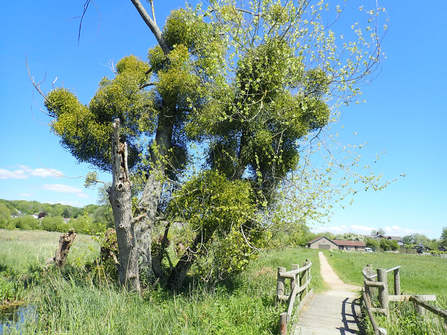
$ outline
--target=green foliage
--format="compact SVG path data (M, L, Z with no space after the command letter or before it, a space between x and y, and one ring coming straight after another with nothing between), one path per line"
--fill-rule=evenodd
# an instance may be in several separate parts
M396 303L392 304L389 318L377 315L376 320L378 322L379 326L387 330L387 334L393 335L408 334L447 335L447 330L445 327L445 322L442 318L438 317L431 313L427 312L428 315L422 316L416 311L414 302L403 302L401 303ZM445 301L440 303L445 307ZM439 302L435 304L439 305Z
M350 241L361 241L365 242L365 239L363 235L356 234L352 233L343 233L345 234L340 234L336 236L336 239Z
M0 203L0 227L3 228L5 227L8 220L9 220L11 216L11 212L9 208L3 203Z
M395 251L399 249L398 242L395 240L385 238L381 238L379 244L380 248L381 248L385 251Z
M10 226L18 229L27 230L33 230L38 229L41 227L39 223L39 220L33 217L28 215L29 216L23 216L12 218L10 220Z
M65 223L62 217L50 217L46 216L48 217L43 218L41 222L41 228L45 230L51 232L67 232L70 227L69 227L67 223Z
M379 241L376 239L370 238L366 238L364 242L365 242L366 247L372 248L376 248L379 247Z
M175 202L171 209L171 215L182 218L188 224L180 235L190 239L182 242L188 247L200 241L196 246L198 254L205 257L195 265L193 271L205 281L219 281L245 270L249 261L257 258L257 253L252 249L264 246L265 240L264 232L255 220L256 204L253 199L250 183L242 180L230 181L215 171L205 171L188 182L174 195Z
M70 206L58 204L42 204L37 202L15 201L11 201L1 200L5 202L0 202L0 212L5 214L4 218L0 218L0 228L9 229L34 230L41 229L49 231L67 232L69 228L74 228L77 233L86 234L96 234L105 231L105 227L114 227L113 216L110 205L89 205L84 208L78 208ZM46 215L42 221L36 219L30 215L22 215L15 217L10 217L7 211L10 211L9 207L14 211L20 213L23 209L27 208L27 212L36 213L43 213L44 208ZM70 219L66 224L64 218ZM5 206L2 212L2 205ZM18 206L19 210L14 206Z
M192 283L193 288L190 292L173 295L159 288L145 290L141 296L118 288L111 282L102 277L101 281L94 279L92 271L86 271L84 265L87 261L93 263L94 258L99 256L99 246L87 236L78 235L70 252L68 266L62 271L51 269L39 272L39 278L30 286L16 290L12 285L27 276L32 275L33 271L29 265L39 259L39 265L33 267L42 269L45 265L44 259L53 255L59 237L58 233L14 231L2 232L0 239L0 291L24 299L32 298L32 302L39 317L24 325L20 330L23 334L34 333L67 333L85 334L93 332L100 334L145 333L166 334L271 334L277 331L278 315L285 310L284 304L275 305L274 298L276 283L276 270L278 266L286 266L290 268L291 263L299 263L309 257L313 263L312 285L318 292L324 289L319 269L318 251L299 249L284 249L261 253L259 258L245 272L226 282L212 288ZM93 254L89 247L96 250ZM82 257L87 253L91 257ZM127 317L122 317L124 311Z
M92 238L100 244L100 249L99 258L97 258L93 261L87 263L86 268L97 281L100 285L102 281L110 281L115 282L118 278L118 271L116 263L118 259L118 249L117 238L116 233L114 229L108 229L106 232L102 231Z
M386 235L386 232L381 228L376 229L378 230L374 229L371 231L371 235Z
M96 225L91 218L81 216L75 219L71 219L66 225L70 228L74 228L76 232L76 233L85 234L95 234L101 232L105 230L105 226L98 222Z
M439 248L438 247L438 241L436 240L430 240L426 235L416 233L403 237L403 241L404 245L408 248L413 248L419 245L420 246L421 245L426 248L435 249Z
M337 118L336 110L341 102L349 103L361 93L357 85L376 69L382 56L377 28L378 12L368 11L367 24L368 40L356 23L355 40L343 45L327 27L322 3L313 6L301 1L283 3L276 1L240 2L225 1L211 1L207 10L187 8L172 11L162 29L163 49L158 45L149 50L147 62L130 55L117 62L115 78L102 78L96 93L88 105L83 105L71 91L61 88L50 91L44 103L53 119L52 130L61 138L61 142L79 162L87 162L103 170L110 170L110 124L118 117L121 121L121 140L127 143L129 151L129 165L134 183L134 205L150 173L165 182L165 178L176 183L164 183L164 193L155 200L160 210L173 217L182 217L187 224L184 228L185 245L191 246L197 256L209 256L209 262L199 261L194 270L211 278L218 279L243 270L256 253L252 251L264 246L266 239L277 235L282 228L299 233L308 222L321 220L331 210L327 202L341 193L333 190L329 175L334 164L330 162L322 172L312 167L309 157L299 157L326 126ZM380 178L350 173L353 178L377 189ZM206 153L205 157L193 158L194 148L198 144ZM198 174L193 171L206 160L205 172ZM347 187L348 182L344 181L337 188ZM224 267L228 273L215 272ZM96 182L94 175L87 182ZM297 214L289 215L292 207ZM343 169L347 167L337 163Z
M140 90L140 85L146 80L149 67L146 63L139 60L133 55L122 59L117 65L117 74L114 80L105 78L100 82L98 90L88 106L81 104L75 95L65 88L57 88L48 94L45 101L45 105L51 116L55 118L52 124L52 129L61 139L62 146L69 150L80 162L88 162L103 170L110 170L110 126L114 119L118 118L122 120L123 137L128 142L129 154L129 166L133 167L138 161L138 150L134 138L144 132L154 132L153 122L156 115L151 108L151 94Z
M415 255L376 252L372 253L355 253L333 252L332 257L328 258L330 265L343 281L357 285L363 285L362 270L366 264L372 264L373 269L381 268L388 269L401 265L400 272L401 289L404 294L412 295L425 294L435 294L437 298L436 305L442 309L447 308L444 280L447 264L444 259L436 257L419 257ZM414 303L409 302L390 302L390 319L375 313L375 318L379 326L387 330L388 334L446 334L444 319L428 317L431 313L427 311L427 316L422 317L415 313ZM389 272L388 277L388 284L389 294L393 293L393 272ZM372 334L370 327L367 334Z
M442 231L442 233L440 239L440 246L442 246L447 247L447 227L444 227Z
M229 231L233 226L239 227L252 218L255 210L249 185L246 181L239 180L235 181L227 181L225 177L214 171L205 171L184 185L182 189L177 192L175 203L174 213L182 217L189 222L192 230L202 229L211 233L211 234L218 229L222 231Z

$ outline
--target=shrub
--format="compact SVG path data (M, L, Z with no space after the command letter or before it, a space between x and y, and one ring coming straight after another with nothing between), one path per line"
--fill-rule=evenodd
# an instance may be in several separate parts
M31 216L27 215L27 216L16 217L9 220L8 227L4 227L4 228L11 229L15 229L15 228L23 230L34 230L39 229L39 222L38 220Z
M49 217L47 216L42 219L41 223L42 229L47 230L45 231L63 232L67 232L69 228L68 224L65 223L62 217Z

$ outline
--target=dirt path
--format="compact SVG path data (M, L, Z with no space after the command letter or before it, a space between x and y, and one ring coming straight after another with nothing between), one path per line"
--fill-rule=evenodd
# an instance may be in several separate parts
M344 291L353 291L357 292L361 290L361 287L344 283L337 275L329 264L326 257L324 256L323 252L319 252L319 256L321 272L323 279L329 286L331 290Z
M320 251L319 255L321 270L321 275L330 288L330 290L320 294L316 294L307 304L299 314L299 321L294 333L296 335L324 335L347 334L356 334L359 330L358 325L360 314L360 306L357 298L360 287L353 285L345 284L335 273L329 264L324 254Z

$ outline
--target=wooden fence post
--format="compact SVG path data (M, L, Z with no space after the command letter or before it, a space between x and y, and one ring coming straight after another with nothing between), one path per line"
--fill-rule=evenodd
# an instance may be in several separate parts
M395 295L399 295L401 294L400 283L400 268L398 268L394 270L394 293Z
M309 267L307 271L306 270L307 274L306 282L310 280L311 278L311 267ZM310 289L309 288L309 284L306 288L306 296L309 293ZM307 265L311 264L311 260L310 259L306 259L306 265Z
M378 281L383 283L383 287L379 287L379 300L381 307L386 310L385 311L387 318L389 315L389 306L388 291L387 274L386 269L377 269L377 273Z
M276 301L277 303L282 300L282 296L284 295L285 287L285 278L280 276L280 272L286 272L286 268L284 267L278 267L277 280L277 290Z
M373 301L373 297L375 293L375 289L372 287L366 286L366 293L369 295L370 301ZM366 267L366 272L368 276L372 276L374 273L373 269L372 264L367 264Z
M308 270L305 270L305 271L301 273L300 280L300 287L301 287L307 282L307 278ZM302 291L301 296L303 299L307 294L307 287ZM302 262L302 267L306 266L307 264L307 260Z
M299 274L296 274L291 280L291 291L292 293L296 285L300 285L299 280ZM299 269L299 265L297 264L292 264L292 266L291 270L295 270Z
M427 313L424 312L426 312L424 307L416 303L414 303L416 311L419 315L423 316ZM414 296L417 298L418 298L418 296Z
M286 312L284 312L280 314L280 335L287 335L287 321L288 313Z

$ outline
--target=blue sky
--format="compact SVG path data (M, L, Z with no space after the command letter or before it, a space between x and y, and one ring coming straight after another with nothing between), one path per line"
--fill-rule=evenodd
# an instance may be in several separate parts
M376 174L383 173L385 180L391 180L404 173L407 175L380 192L369 191L357 194L353 205L336 211L330 222L321 227L315 227L316 231L369 233L372 229L383 228L389 235L405 235L421 232L431 238L439 238L443 227L447 227L446 180L444 174L447 163L446 136L447 117L444 96L446 88L447 66L445 62L447 51L447 29L444 22L447 9L447 1L429 0L423 3L398 0L382 1L378 3L386 8L389 19L389 31L383 43L386 59L383 63L379 77L369 85L363 87L363 97L368 103L343 108L337 127L344 126L343 139L347 143L369 143L361 152L366 164L373 161L376 153L386 152L373 167ZM57 78L55 85L73 89L84 104L94 95L100 78L112 75L108 65L111 61L116 62L126 55L133 54L145 59L148 50L155 42L149 30L139 17L130 1L124 1L114 4L101 0L95 1L100 14L92 5L84 20L81 40L78 45L79 19L74 18L82 13L84 1L62 1L49 0L44 3L31 1L6 2L3 7L0 47L2 51L0 58L0 109L1 121L0 198L11 200L21 199L81 206L97 202L97 190L83 188L84 177L91 169L85 164L77 164L74 158L60 146L58 138L49 132L48 119L40 110L43 106L42 100L34 91L28 76L25 60L27 56L31 72L37 83L47 77L42 87L47 93L51 88L52 82ZM184 1L155 1L157 21L161 27L170 9L184 6ZM372 0L348 0L348 6L373 5ZM354 11L347 11L346 22L355 21ZM110 181L111 176L100 173L100 180Z

